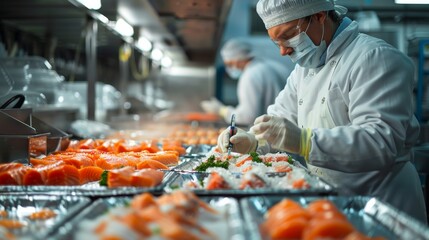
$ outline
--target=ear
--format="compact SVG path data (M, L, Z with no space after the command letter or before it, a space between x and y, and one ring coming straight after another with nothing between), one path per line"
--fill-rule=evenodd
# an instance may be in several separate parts
M325 11L321 11L323 12L319 12L313 15L313 21L318 22L320 24L324 24L325 21L327 17L327 12Z

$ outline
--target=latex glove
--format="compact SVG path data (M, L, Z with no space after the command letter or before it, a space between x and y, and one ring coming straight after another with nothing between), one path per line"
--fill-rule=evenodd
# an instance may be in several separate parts
M310 150L310 145L311 129L302 129L298 127L287 119L285 118L278 117L266 115L263 115L255 119L254 126L251 127L250 131L254 132L257 139L264 139L274 148L279 150L283 150L292 153L298 153L307 158Z
M235 152L239 153L243 153L243 154L251 152L256 151L257 145L257 141L254 135L239 128L236 128L236 131L234 135L230 139L230 129L229 127L221 133L218 137L218 141L217 143L218 147L221 151L222 152L227 152L227 148L229 144L229 140L233 145L232 151Z
M224 106L220 101L215 98L210 99L212 100L206 100L201 102L200 104L202 108L205 112L210 113L219 114L220 111Z

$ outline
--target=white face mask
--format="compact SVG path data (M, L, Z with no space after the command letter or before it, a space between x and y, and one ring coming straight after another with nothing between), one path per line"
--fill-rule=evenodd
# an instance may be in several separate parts
M321 55L325 52L326 48L326 43L323 39L324 35L324 24L323 26L321 41L320 45L316 46L306 33L309 27L305 31L300 33L292 38L284 42L284 46L289 46L287 47L293 48L294 52L289 55L292 61L296 63L302 67L309 68L315 68L319 66L321 62ZM309 25L311 24L311 19Z
M234 79L239 79L243 71L240 69L233 67L226 67L226 71L229 76Z

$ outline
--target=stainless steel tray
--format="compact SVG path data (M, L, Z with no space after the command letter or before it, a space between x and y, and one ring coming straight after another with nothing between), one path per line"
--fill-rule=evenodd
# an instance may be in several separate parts
M204 219L208 222L202 222L203 226L216 235L220 240L225 239L242 240L246 239L244 229L244 223L240 211L238 202L235 199L226 197L207 197L201 199L207 202L217 210L225 210L225 221L219 222L212 219ZM131 200L130 196L120 198L102 198L97 200L87 208L67 223L57 228L49 238L50 239L59 239L63 240L74 239L74 235L79 228L79 224L84 221L93 221L100 216L105 214L114 207L121 206L127 206Z
M414 239L412 240L428 239L429 235L429 231L428 227L413 219L407 215L398 211L389 205L383 203L374 198L359 196L353 197L335 196L325 197L332 201L348 218L351 223L361 232L369 236L381 236L387 239ZM240 202L245 220L249 238L253 240L268 239L270 237L262 235L259 231L259 226L265 220L264 215L268 209L283 199L282 197L267 196L269 197L252 197L240 199ZM316 199L321 199L316 197L289 197L294 200L305 206Z
M0 186L0 193L30 194L38 194L63 195L85 196L90 197L107 197L111 196L132 195L141 193L145 192L156 193L162 193L165 186L167 182L170 182L175 172L169 171L164 171L165 174L162 182L157 186L148 188L138 187L123 187L109 188L104 186L100 186L98 182L93 182L78 186L11 186L6 186L4 185Z
M195 145L187 145L183 146L186 148L186 153L184 157L189 158L201 158L203 157L211 151L214 146L212 145L199 144Z
M186 172L197 172L199 171L193 170L202 163L205 156L194 156L186 155L181 158L181 162L171 170ZM302 165L299 161L295 160L292 160L291 165L294 167L296 167L307 170L305 171L310 174L310 171Z
M0 195L0 209L8 212L8 218L24 222L28 225L18 230L12 231L17 239L45 239L52 231L65 223L69 219L90 203L89 199L84 197L70 196L57 196L35 195ZM33 213L34 213L43 209L49 209L54 211L56 215L55 217L44 220L31 220L27 217Z
M234 189L226 189L208 190L201 188L187 188L183 185L189 181L197 183L201 183L211 173L203 172L177 172L166 185L164 189L167 192L185 188L194 192L195 194L203 196L240 196L263 195L300 195L310 196L315 195L319 196L326 195L335 195L337 194L336 190L322 180L314 176L309 176L313 180L310 185L310 189L295 189L273 188L246 189L242 190ZM266 177L279 177L283 176L286 177L286 173L275 174L277 173L268 173ZM236 178L240 178L242 174L235 173Z
M189 156L186 156L182 157L179 164L171 168L171 170L178 171L191 172L195 172L193 169L201 164L201 159L200 157L194 158Z

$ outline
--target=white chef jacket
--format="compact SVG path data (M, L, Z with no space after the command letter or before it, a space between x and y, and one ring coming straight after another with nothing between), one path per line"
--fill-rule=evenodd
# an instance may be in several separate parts
M258 116L265 114L269 105L273 104L275 99L279 93L284 88L287 79L293 69L289 68L286 64L282 64L273 60L256 57L246 65L241 76L238 81L237 87L238 105L234 108L229 106L225 119L229 123L232 114L236 114L236 124L251 125Z
M295 122L299 127L312 129L311 148L307 162L310 171L336 186L350 191L354 194L373 196L396 207L423 222L427 222L424 200L420 182L417 172L410 162L413 158L411 148L417 140L419 133L419 124L413 114L413 89L414 67L410 59L393 47L383 41L358 32L358 23L352 22L332 41L327 50L325 65L315 69L306 69L297 65L291 74L285 87L267 111L269 115L279 116Z

